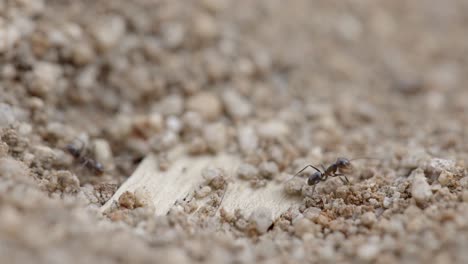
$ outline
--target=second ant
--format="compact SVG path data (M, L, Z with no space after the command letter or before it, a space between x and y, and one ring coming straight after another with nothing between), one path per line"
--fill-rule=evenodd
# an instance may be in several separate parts
M318 183L322 181L326 181L330 177L338 177L345 184L350 184L349 180L344 173L349 170L352 166L351 161L361 159L374 159L372 158L358 158L350 160L346 158L339 157L335 162L326 167L322 164L321 165L322 170L310 164L306 166L294 175L292 179L301 173L305 170L310 167L317 171L308 175L307 183L309 186L313 186L313 193L315 192L315 188Z

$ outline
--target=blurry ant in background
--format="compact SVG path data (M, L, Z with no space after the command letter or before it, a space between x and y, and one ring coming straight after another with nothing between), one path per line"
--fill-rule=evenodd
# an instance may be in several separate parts
M82 143L82 147L75 146L77 145L71 143L66 146L65 148L67 152L75 158L82 166L87 168L87 169L92 171L96 174L102 174L104 171L104 167L102 164L95 160L86 156L85 145L84 141L78 140Z
M358 158L350 160L342 157L338 157L336 161L327 167L322 164L321 163L322 171L316 167L312 165L308 165L295 174L291 180L309 167L311 167L317 171L308 176L307 184L310 186L314 186L312 194L315 192L315 188L317 184L321 181L326 181L330 177L338 177L345 185L350 183L347 177L342 173L348 170L352 167L351 161L361 159L375 159L373 158Z

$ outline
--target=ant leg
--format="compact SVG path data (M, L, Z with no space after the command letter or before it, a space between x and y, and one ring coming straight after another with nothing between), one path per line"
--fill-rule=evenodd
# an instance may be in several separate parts
M350 182L348 178L344 175L344 177L348 185L350 184Z
M80 167L82 169L88 166L88 165L91 161L88 159L80 159L81 164Z
M314 168L317 172L321 172L319 169L312 165L308 165L306 166L298 172L295 174L297 175L302 172L309 167L310 167Z
M226 195L228 187L226 182L226 186L221 198L221 200L220 200L218 205L215 211L215 215L217 212L220 208L224 199L225 194Z
M346 179L345 181L342 177L339 177L339 178L342 182L343 184L347 185Z
M316 184L315 186L314 184L312 194L312 196L315 192Z
M324 173L326 171L326 167L322 164L320 164L322 169L323 169Z
M349 179L345 176L347 175L341 174L336 174L335 177L338 176L339 178L344 184L349 185L350 183ZM343 176L344 178L344 179L341 177L339 176Z

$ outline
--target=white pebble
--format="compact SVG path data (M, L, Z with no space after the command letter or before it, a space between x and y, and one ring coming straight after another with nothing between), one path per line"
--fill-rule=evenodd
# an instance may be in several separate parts
M15 122L15 117L13 109L8 105L4 103L0 103L0 128L3 128L7 127Z
M244 153L248 153L252 152L257 149L258 145L258 138L256 132L252 126L243 126L245 127L240 127L238 130L238 141L240 148Z
M195 197L196 197L200 199L205 197L209 195L212 190L210 186L204 186L199 189L195 191Z
M162 134L154 137L150 139L151 145L156 151L160 151L167 150L174 146L178 141L179 138L177 134L171 131L167 131Z
M434 158L433 158L426 162L426 163L424 167L426 172L436 175L440 174L443 171L450 171L454 169L456 164L455 161L446 159Z
M106 167L111 164L112 164L112 161L113 157L111 148L107 140L101 139L98 139L94 140L94 153L97 160L105 165L107 165Z
M35 146L33 149L33 151L37 159L42 162L47 163L53 161L55 158L56 160L56 155L54 151L50 148L46 146Z
M211 16L207 15L198 15L194 20L193 22L195 35L201 39L199 40L206 41L210 40L217 36L219 31L217 23Z
M278 174L280 172L276 163L271 161L269 162L262 162L259 167L260 171L260 174L265 178L270 179L274 177L274 175Z
M285 192L291 195L296 195L301 194L302 188L304 184L301 180L293 179L295 180L289 180L285 182L284 188Z
M360 259L367 261L369 261L375 258L379 254L380 250L379 246L375 243L367 243L365 244L360 246L357 253Z
M272 120L258 125L257 130L260 137L267 139L275 139L284 137L288 135L290 131L288 126L283 122L278 120Z
M190 97L187 101L187 109L198 113L205 119L210 121L218 119L221 114L222 110L222 105L218 97L214 94L210 92L202 92Z
M238 119L244 118L250 115L252 111L252 108L250 104L247 100L247 99L238 94L237 92L231 89L226 89L222 95L222 99L227 112L232 117Z
M419 169L418 169L414 172L415 174L412 185L412 190L411 192L413 197L416 201L418 203L422 204L426 202L431 198L432 194L431 188L427 181L423 171Z
M169 116L166 120L166 125L168 129L175 133L179 133L182 129L183 128L183 124L179 118L175 116Z
M305 218L306 218L313 221L317 220L320 217L321 213L321 209L316 207L310 207L306 209L303 214Z
M115 15L113 16L109 16L105 17L93 25L92 29L92 33L97 42L99 49L106 50L113 47L117 44L124 34L126 30L125 20L120 17Z
M254 225L256 230L261 234L265 233L272 224L273 222L271 209L263 207L260 207L255 210L252 213L249 218L249 222Z
M208 182L210 182L217 177L225 175L222 169L215 167L210 166L202 170L202 177Z
M9 146L5 143L2 141L0 141L0 158L4 158L3 157L7 156L9 150Z
M180 95L176 94L172 94L167 96L160 102L153 107L153 111L159 112L160 113L166 116L173 115L179 115L183 112L184 108L184 103L183 99Z
M47 124L46 130L49 136L50 135L51 137L60 138L64 138L69 134L71 134L71 132L63 123L57 122L51 122Z
M182 118L183 122L183 125L184 129L191 130L195 130L193 131L199 130L202 128L203 124L204 124L201 116L199 113L195 112L187 111L189 112L185 112Z
M186 34L186 30L182 24L174 23L166 23L162 28L162 35L164 43L168 48L176 48L182 44L184 40Z
M33 80L31 80L31 84L30 89L33 94L40 96L44 96L57 86L58 80L61 76L62 72L61 68L57 65L53 63L45 62L39 62L35 64L33 72Z
M0 158L0 176L3 177L8 178L12 178L27 177L28 175L28 170L27 168L22 162L15 160L11 158Z
M389 197L385 197L383 201L383 207L385 208L389 208L393 201L392 198Z
M454 180L454 175L451 173L447 171L442 171L439 176L438 178L438 182L443 186L447 186L451 184Z
M369 227L373 225L377 220L376 215L372 212L365 212L361 217L361 223L364 225Z
M213 124L210 124L203 128L203 137L209 149L214 152L218 152L223 150L227 143L227 130L225 125L221 123L217 123Z
M254 166L250 164L246 163L244 163L240 165L237 171L237 174L239 178L246 180L254 179L258 174L259 173L258 169Z

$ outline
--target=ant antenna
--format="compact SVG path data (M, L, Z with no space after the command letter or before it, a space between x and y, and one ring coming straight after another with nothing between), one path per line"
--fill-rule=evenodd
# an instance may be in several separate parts
M377 160L382 161L382 159L369 157L360 157L352 159L349 160L350 162L356 160L360 160L364 159L371 160Z
M318 168L314 166L309 164L309 165L306 166L294 175L291 179L287 180L287 182L291 181L293 179L298 175L309 167L312 167L313 168L318 172L322 173Z
M218 206L215 211L215 216L216 214L220 208L222 204L223 201L228 189L228 184L226 181L226 186L220 201Z

